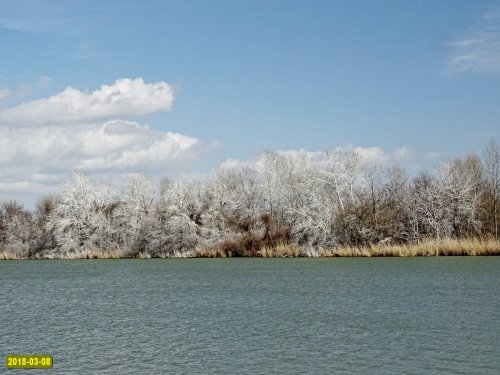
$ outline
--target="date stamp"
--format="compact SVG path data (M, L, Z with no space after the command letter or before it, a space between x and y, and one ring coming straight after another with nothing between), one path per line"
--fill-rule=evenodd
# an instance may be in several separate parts
M8 369L47 369L53 367L53 355L32 355L12 354L8 354L6 358L6 365Z

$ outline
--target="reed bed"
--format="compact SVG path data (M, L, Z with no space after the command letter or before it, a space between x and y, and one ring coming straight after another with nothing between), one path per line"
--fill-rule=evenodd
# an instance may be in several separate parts
M88 249L83 249L78 251L72 252L67 252L60 254L54 254L50 253L48 254L38 255L33 258L37 259L119 259L128 258L127 254L124 250L116 249L112 250Z
M200 247L196 249L196 257L201 258L224 258L228 257L228 253L220 246L217 246L213 247L209 247L211 248L204 247Z
M81 254L77 254L79 255L79 259L117 259L126 258L126 252L122 250L118 249L117 249L106 251L95 249L91 250L83 251Z
M4 251L0 253L0 260L32 259L120 259L127 258L127 255L125 251L119 249L107 251L96 249L87 249L74 252L67 252L56 254L52 253L40 254L36 254L30 257L20 255L15 253Z
M10 260L23 259L23 258L18 256L17 254L10 252L5 251L1 251L0 254L0 260Z
M435 256L481 256L500 255L500 242L493 239L453 239L447 238L445 239L430 239L408 244L392 245L379 245L375 244L368 247L361 248L353 247L343 247L324 250L320 252L320 256L329 257L333 256L344 257L382 257L386 256L391 257Z
M299 246L295 244L279 244L274 247L265 246L258 251L258 256L267 258L278 257L296 257L301 256L301 251Z
M315 249L309 248L301 249L297 244L279 244L274 247L265 246L258 250L256 256L259 257L313 257L403 257L426 256L483 256L500 255L500 242L493 239L453 239L447 238L445 239L429 239L413 243L393 245L387 244L375 244L365 247L344 246L326 249ZM231 256L220 247L214 247L212 248L199 248L196 252L196 257L226 257Z
M295 244L288 244L280 243L274 246L263 246L251 252L243 252L228 251L227 246L221 245L208 248L199 246L195 251L187 253L177 253L161 256L153 256L146 252L141 252L132 256L124 250L117 249L104 251L97 249L88 249L75 252L39 254L33 255L30 259L116 259L131 258L148 259L153 257L172 258L190 257L207 258L222 258L239 256L271 258L290 257L404 257L427 256L500 256L500 242L493 239L483 239L473 238L461 240L447 238L443 239L429 239L407 244L375 244L365 247L358 247L348 246L325 249L309 248L302 248ZM0 252L0 260L6 260L27 259L28 257L4 250Z
M295 244L279 244L275 246L263 246L255 252L255 255L249 255L249 257L262 257L266 258L289 257L297 257L301 256L301 251L299 246ZM238 255L242 252L232 251L228 251L224 245L220 245L208 248L204 247L197 248L195 257L204 258L215 258L238 257L242 256L245 257L245 255Z

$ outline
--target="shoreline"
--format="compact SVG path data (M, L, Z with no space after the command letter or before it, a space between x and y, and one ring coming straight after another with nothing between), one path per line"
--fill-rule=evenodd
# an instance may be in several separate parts
M311 257L315 258L322 257L414 257L433 256L500 256L500 242L493 239L443 239L439 240L426 240L413 243L397 245L384 245L376 244L365 247L356 247L348 246L324 249L301 248L295 244L280 244L274 247L263 247L257 250L251 255L236 255L232 252L217 246L209 248L199 248L190 253L171 254L163 256L153 256L145 252L132 255L123 250L104 251L100 250L81 250L77 252L66 254L37 254L33 256L23 256L7 251L0 251L0 260L37 260L92 259L136 259L167 258L171 259L190 258L230 258L234 257L255 258L288 258Z

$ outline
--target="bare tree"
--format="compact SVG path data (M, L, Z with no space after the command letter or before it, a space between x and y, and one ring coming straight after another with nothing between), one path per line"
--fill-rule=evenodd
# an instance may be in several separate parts
M483 153L483 163L485 171L487 184L487 193L490 199L491 231L494 235L496 240L498 240L498 211L500 187L500 149L498 144L495 139L491 139L487 145Z
M412 188L410 192L412 196L411 209L412 214L411 219L413 230L415 234L416 240L425 237L433 237L440 238L446 235L449 231L447 227L448 222L444 220L444 214L442 207L439 203L438 183L436 179L427 173L422 173L413 180Z
M458 159L451 163L442 163L438 170L439 178L436 191L438 195L437 203L443 215L442 220L447 223L446 228L449 230L444 234L459 238L466 234L471 233L478 234L481 226L478 219L479 199L475 188L478 181L475 180L474 170L469 168L462 160Z
M25 257L29 255L37 234L35 230L36 229L32 213L24 209L22 205L15 201L8 201L1 205L0 214L3 232L2 235L3 248L20 256Z
M381 233L384 242L392 242L401 243L415 239L415 234L412 229L411 222L411 208L410 187L407 174L402 168L394 167L389 167L384 171L386 180L382 190L381 213L378 220Z
M48 195L40 199L37 204L34 216L36 231L36 237L34 240L34 245L30 252L30 256L46 252L49 252L56 247L56 240L53 231L48 230L48 222L58 203L58 197L52 195Z

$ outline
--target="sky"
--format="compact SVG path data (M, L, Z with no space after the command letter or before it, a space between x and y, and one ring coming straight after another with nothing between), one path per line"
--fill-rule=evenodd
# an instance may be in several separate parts
M271 1L187 1L112 1L0 0L0 199L16 199L31 207L40 196L55 191L78 169L93 176L119 182L134 173L144 172L154 178L203 176L217 166L249 162L265 150L318 152L334 148L353 148L375 159L398 163L416 172L473 151L480 152L491 138L500 139L500 1L465 0L373 1Z

